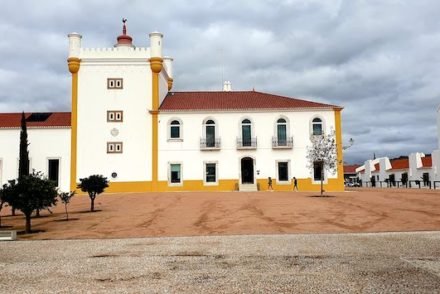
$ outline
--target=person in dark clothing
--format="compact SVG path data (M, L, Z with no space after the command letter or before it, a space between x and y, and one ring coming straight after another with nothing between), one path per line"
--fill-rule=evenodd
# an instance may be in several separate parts
M272 183L272 178L270 177L268 177L268 190L273 190Z
M293 177L293 183L294 185L293 190L296 191L294 190L298 191L298 182L296 178L297 177Z

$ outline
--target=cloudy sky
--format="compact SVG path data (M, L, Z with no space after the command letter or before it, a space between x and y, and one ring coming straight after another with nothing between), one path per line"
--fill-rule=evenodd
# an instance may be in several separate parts
M231 80L234 90L256 90L344 106L343 117L344 142L353 137L356 144L346 151L345 160L349 163L361 162L373 156L398 156L417 151L429 153L436 148L436 110L440 102L440 1L434 0L194 0L149 1L123 0L58 0L2 1L0 13L0 112L41 111L70 111L70 84L66 61L68 41L66 34L75 31L83 34L83 47L112 47L121 29L121 17L127 18L128 31L137 46L148 47L148 32L156 30L164 33L164 53L174 57L175 79L174 90L220 90L224 79Z

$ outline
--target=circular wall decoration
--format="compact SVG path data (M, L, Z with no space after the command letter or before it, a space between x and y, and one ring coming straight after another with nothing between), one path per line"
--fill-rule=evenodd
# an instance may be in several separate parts
M117 128L113 128L111 131L111 135L115 137L116 136L119 134L119 130Z
M117 177L117 173L115 172L114 172L111 174L112 178L116 178Z

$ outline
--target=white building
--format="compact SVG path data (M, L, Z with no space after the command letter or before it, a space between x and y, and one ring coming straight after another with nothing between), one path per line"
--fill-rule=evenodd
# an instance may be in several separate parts
M72 77L72 101L71 124L64 126L62 135L71 138L62 141L57 133L47 141L42 136L38 148L30 150L33 168L48 172L48 158L59 158L60 189L73 191L81 178L94 174L102 174L111 180L107 192L209 190L267 190L268 177L272 177L274 190L292 190L292 177L297 177L299 190L319 190L319 167L308 169L306 161L306 148L311 144L310 136L336 131L338 151L338 169L336 174L325 174L325 190L330 191L343 191L341 120L341 107L252 91L232 91L230 82L226 82L223 91L179 92L171 91L173 83L173 59L162 55L163 35L155 31L149 35L150 47L146 48L134 46L131 37L127 35L125 24L114 48L82 48L80 35L76 33L69 34L69 49L68 64ZM7 153L0 149L0 170L4 174L1 178L2 182L15 177L18 154L18 144L13 143ZM6 134L0 120L0 140L18 140L19 128L15 130L16 134ZM64 150L62 156L44 146L55 142L61 145L56 148ZM28 137L32 145L37 146L34 135ZM43 131L39 129L37 134L43 136ZM42 164L36 166L37 158ZM70 155L69 162L63 159Z
M50 179L54 180L63 191L68 191L70 188L70 139L71 135L70 128L70 113L26 113L27 120L30 166L30 170L40 171L47 175ZM9 180L16 179L18 175L19 152L20 130L22 113L2 113L0 116L0 184L3 185Z

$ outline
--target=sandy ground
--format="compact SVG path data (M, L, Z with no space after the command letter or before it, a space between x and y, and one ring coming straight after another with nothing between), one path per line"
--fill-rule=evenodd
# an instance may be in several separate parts
M42 217L32 219L33 229L41 232L28 235L19 235L20 240L33 239L68 239L170 236L231 235L254 234L321 233L372 232L403 231L440 231L440 190L436 190L359 189L340 193L329 193L329 197L316 197L317 193L281 192L257 192L251 193L229 192L194 192L123 194L103 194L98 196L95 204L98 211L93 213L88 212L90 205L90 199L84 195L76 195L69 206L71 220L65 221L64 207L59 203L51 215L46 211L42 211ZM22 215L11 217L9 207L3 210L2 225L11 226L5 229L24 230L24 220Z

